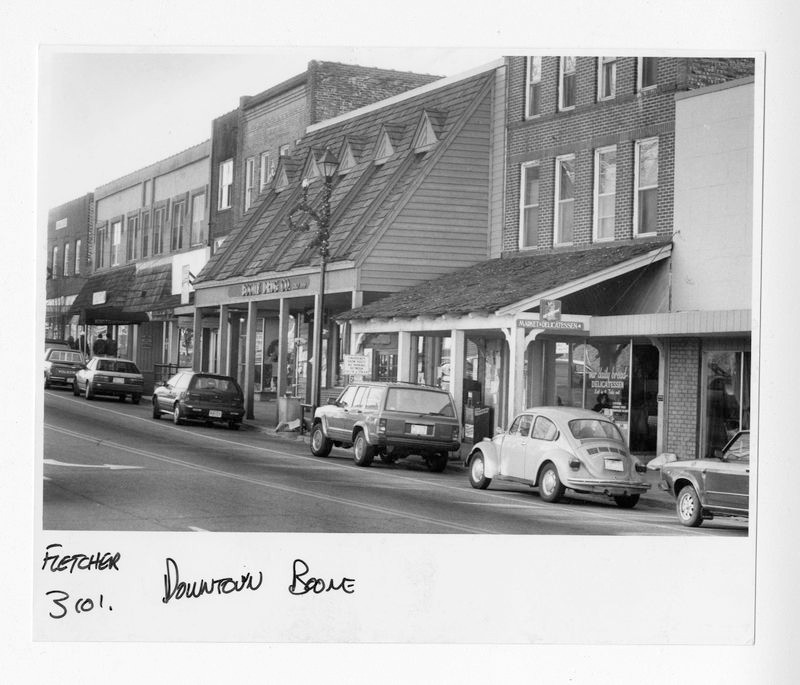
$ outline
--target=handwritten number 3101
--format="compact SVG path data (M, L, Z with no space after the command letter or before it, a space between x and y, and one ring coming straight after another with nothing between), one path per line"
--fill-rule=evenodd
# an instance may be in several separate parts
M63 618L68 614L69 608L73 608L75 613L80 614L89 612L96 608L104 608L104 595L100 595L97 602L90 598L79 598L72 603L67 604L69 598L69 594L60 590L51 590L46 593L47 596L51 596L52 601L56 606L57 613L49 612L50 618L59 619ZM113 611L112 607L108 605L108 610Z

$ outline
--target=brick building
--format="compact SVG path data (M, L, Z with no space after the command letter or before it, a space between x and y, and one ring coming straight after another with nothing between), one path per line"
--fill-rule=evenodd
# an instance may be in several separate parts
M474 403L491 409L497 425L504 425L521 407L547 404L592 407L603 401L626 435L633 450L646 456L670 450L685 458L707 453L735 429L748 426L751 313L753 102L753 59L535 56L507 58L506 164L502 179L494 179L491 193L503 186L502 230L499 239L487 234L490 260L343 314L357 336L395 333L408 341L398 353L406 373L402 379L447 385L465 410ZM428 349L436 350L433 365L420 362Z

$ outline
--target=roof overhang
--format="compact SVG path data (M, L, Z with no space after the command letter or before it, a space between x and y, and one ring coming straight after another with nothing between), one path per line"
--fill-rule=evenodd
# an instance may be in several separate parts
M671 255L672 243L666 243L646 253L592 273L581 278L566 282L552 288L535 293L525 299L499 309L496 313L500 316L517 314L539 306L541 299L559 299L598 284L650 265L658 261L666 259Z

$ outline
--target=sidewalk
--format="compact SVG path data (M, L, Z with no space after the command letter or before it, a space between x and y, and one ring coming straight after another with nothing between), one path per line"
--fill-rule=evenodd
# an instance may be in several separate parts
M277 419L277 401L257 401L253 403L254 413L254 419L245 419L242 425L242 430L249 430L258 431L276 439L295 441L309 442L309 436L307 432L301 434L297 431L276 431ZM661 479L659 470L648 470L644 477L647 482L651 484L651 488L641 496L640 506L654 507L673 510L675 506L675 500L670 494L660 489L659 484ZM461 461L450 460L447 470L453 472L463 471L466 479L466 470Z

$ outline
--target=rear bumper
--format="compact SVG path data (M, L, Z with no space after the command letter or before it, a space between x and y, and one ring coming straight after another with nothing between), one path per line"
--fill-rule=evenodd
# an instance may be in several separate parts
M51 373L45 376L49 384L61 384L71 386L73 382L75 377L74 373L70 375L64 374L55 374L51 372Z
M390 448L393 450L405 451L413 454L431 452L440 452L444 451L451 452L456 451L460 449L460 442L451 440L412 439L405 436L378 436L376 444L383 449Z
M645 492L651 488L650 484L640 481L603 480L595 479L568 479L563 482L566 487L583 492L612 495L640 494Z
M92 381L90 384L92 390L95 394L118 395L141 395L143 391L143 384L123 383L125 384Z
M200 406L182 403L181 408L186 419L227 422L233 421L239 423L244 419L244 409L217 408ZM219 412L220 416L212 416L210 412Z

